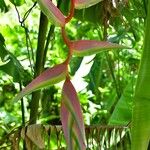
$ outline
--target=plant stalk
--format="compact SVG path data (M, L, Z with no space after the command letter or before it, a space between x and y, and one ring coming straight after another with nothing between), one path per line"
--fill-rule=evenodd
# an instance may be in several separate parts
M47 31L48 21L47 17L41 12L40 17L39 31L38 38L37 48L36 55L36 59L34 71L34 77L36 77L43 71L44 65L43 61L44 55L44 50L46 38ZM38 114L39 100L40 100L41 92L40 90L37 91L32 93L32 98L30 104L30 115L29 124L33 124L36 123L37 118Z
M150 139L150 98L150 42L149 44L150 38L150 28L149 30L150 24L150 3L148 0L147 11L147 15L145 29L145 33L144 44L143 53L141 58L141 62L137 81L136 86L134 97L133 113L132 132L132 150L147 150L148 148L149 143Z

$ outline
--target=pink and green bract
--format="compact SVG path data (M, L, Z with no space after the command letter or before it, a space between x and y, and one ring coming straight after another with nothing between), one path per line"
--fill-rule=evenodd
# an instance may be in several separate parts
M70 45L71 48L73 52L73 55L80 56L84 56L89 55L96 54L103 51L115 49L122 49L126 47L124 46L113 43L108 42L106 41L90 40L80 40L78 41L73 41Z
M75 150L76 145L79 149L80 150L85 150L85 135L84 124L81 107L78 99L77 94L70 80L68 79L67 78L64 84L62 94L61 111L61 117L62 125L64 132L65 137L67 142L68 150Z
M14 100L18 100L22 98L24 96L31 93L32 92L40 89L57 83L65 79L67 72L68 72L66 64L62 63L62 64L57 65L52 68L50 68L46 70L37 77L29 84L16 96Z
M54 25L63 27L64 25L65 27L65 17L62 13L52 2L53 1L47 0L37 0L38 3L42 11L49 19Z

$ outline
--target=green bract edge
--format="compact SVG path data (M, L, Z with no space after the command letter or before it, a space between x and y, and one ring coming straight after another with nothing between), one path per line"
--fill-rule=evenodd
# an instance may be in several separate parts
M65 24L65 17L63 16L61 17L64 17L64 21L62 22L54 15L55 14L51 12L53 11L50 11L48 7L46 6L48 5L44 5L41 1L42 0L37 0L38 3L43 13L47 16L51 23L55 25L55 26L59 26L60 27L61 26L62 28Z
M124 49L128 47L122 46L119 45L118 47L113 47L113 46L109 48L105 47L107 48L94 48L86 50L73 50L73 55L82 57L85 56L93 55L104 51L116 49Z
M75 3L75 8L78 9L82 9L90 7L104 0L88 0L87 2L79 3Z

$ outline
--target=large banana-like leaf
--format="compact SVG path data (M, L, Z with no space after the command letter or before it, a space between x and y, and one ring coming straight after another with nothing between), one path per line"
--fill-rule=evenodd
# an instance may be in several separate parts
M37 77L29 84L16 96L14 100L16 100L20 99L24 96L32 92L47 86L49 86L59 82L65 79L67 73L68 73L67 69L67 65L63 63L58 65L52 68L48 69L42 73Z
M38 3L43 13L48 17L51 22L57 26L59 26L63 27L65 24L65 17L59 9L53 4L51 0L37 0Z
M136 86L135 90L133 108L132 135L132 150L148 150L150 139L150 42L149 44L150 38L150 1L148 1L147 9L148 11L146 20L145 33L144 46L143 50L143 54L141 60L139 72Z
M67 141L68 150L76 150L76 149L80 150L84 150L86 149L85 142L85 132L83 119L81 107L75 90L70 80L68 79L66 79L65 83L64 83L62 95L61 112L61 117L62 125L66 141Z
M75 41L71 43L71 46L70 46L73 51L73 54L79 56L84 56L89 55L96 54L100 52L105 50L116 49L122 49L127 47L118 44L112 43L106 41L90 40L78 40L80 41Z

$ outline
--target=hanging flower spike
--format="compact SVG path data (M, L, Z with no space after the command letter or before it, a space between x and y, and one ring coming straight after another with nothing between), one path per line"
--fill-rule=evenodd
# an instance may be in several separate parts
M86 149L85 142L85 132L83 119L81 107L75 90L70 80L68 79L67 78L64 84L62 94L61 111L61 117L62 125L64 133L68 148L68 150L76 150L76 149L80 150L84 150Z
M71 46L71 50L72 50L74 55L79 56L85 56L89 55L96 54L105 50L116 49L123 49L127 47L118 44L112 43L105 41L89 40L80 40L78 41L74 41L72 42L70 48Z
M100 2L104 0L75 0L75 8L78 9L82 9L87 8Z
M38 90L47 86L49 86L57 83L65 79L65 78L68 73L67 67L66 64L62 63L62 64L57 65L52 68L46 70L37 77L22 90L14 99L15 101L20 99L24 96L31 93L32 92Z
M51 0L37 0L38 3L42 11L54 25L64 27L65 25L65 17L59 9L53 4Z

